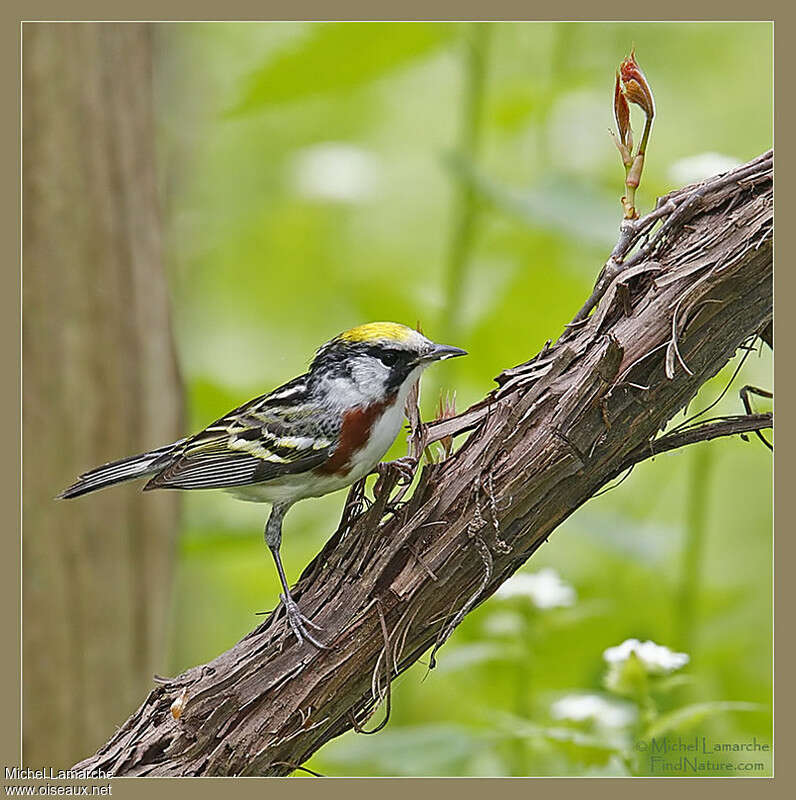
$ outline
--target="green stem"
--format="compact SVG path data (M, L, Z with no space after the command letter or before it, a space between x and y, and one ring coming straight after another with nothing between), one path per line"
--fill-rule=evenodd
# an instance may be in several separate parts
M473 246L479 214L476 192L470 183L463 180L458 183L454 212L454 219L446 273L446 290L442 329L445 336L452 341L458 332L459 314L466 276L466 269ZM465 75L465 92L458 150L459 156L469 163L474 162L479 152L483 126L483 113L489 41L491 34L491 23L473 23L469 28L466 40Z
M645 125L642 137L637 154L638 155L645 155L648 142L651 131L653 120L653 116L650 115L646 117Z
M697 599L700 587L707 518L709 487L714 467L712 448L704 445L694 450L687 498L685 542L683 552L682 576L678 602L678 647L689 653L693 645L697 611Z
M640 184L641 176L643 169L643 162L652 126L653 116L646 116L645 125L641 141L636 154L631 160L630 165L625 164L626 174L626 219L627 213L631 213L637 217L637 212L635 208L636 196L636 190ZM633 184L628 182L633 172Z

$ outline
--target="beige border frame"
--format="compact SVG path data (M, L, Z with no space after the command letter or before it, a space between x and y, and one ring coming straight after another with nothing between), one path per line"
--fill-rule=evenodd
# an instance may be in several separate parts
M6 253L0 304L0 341L5 380L1 391L3 419L18 432L5 438L16 446L5 448L0 500L9 520L0 545L0 608L6 640L0 675L0 767L18 764L20 756L20 464L21 328L20 127L20 20L104 19L218 20L220 5L203 0L140 1L110 15L108 5L94 0L75 0L67 9L53 0L25 3L15 0L4 7L0 58L7 124L3 125L2 176L4 212L0 217ZM794 423L787 411L792 395L794 381L787 356L777 359L782 368L775 371L780 413L777 423L780 447L775 462L775 562L785 579L775 580L775 638L776 702L775 725L776 749L781 754L776 779L760 779L753 785L728 779L679 779L678 787L664 786L656 779L604 779L586 786L577 781L551 778L456 779L455 791L481 796L484 790L499 791L509 797L536 791L642 793L653 796L674 790L692 792L698 780L700 794L716 791L723 797L745 796L751 791L784 790L793 779L788 775L794 722L787 710L795 707L793 686L788 679L795 659L788 609L794 605L794 582L787 580L787 565L794 563L794 542L789 530L794 474L789 447ZM556 4L552 9L514 0L495 0L488 4L408 0L384 9L362 0L337 0L333 9L319 0L256 2L252 0L232 0L223 5L224 20L329 19L590 19L596 9L584 0ZM641 19L647 11L649 20L775 20L776 91L775 130L783 146L777 154L777 185L788 186L795 159L787 147L791 115L789 66L793 67L793 10L785 5L740 3L735 0L715 3L676 1L654 7L613 3L599 7L599 20ZM409 780L434 793L451 789L430 779L343 779L289 784L290 796L321 793L349 797L358 792L373 792L373 780L380 780L379 792L387 796L408 790L401 780ZM220 788L216 779L126 779L113 782L113 795L124 797L174 795L215 797ZM783 226L776 238L775 298L796 297L796 279L789 254L793 247L792 226ZM223 792L261 797L263 791L287 789L282 778L266 785L256 778L224 781ZM794 323L793 315L775 315L775 338L787 348ZM790 219L791 193L785 190L777 195L777 212Z

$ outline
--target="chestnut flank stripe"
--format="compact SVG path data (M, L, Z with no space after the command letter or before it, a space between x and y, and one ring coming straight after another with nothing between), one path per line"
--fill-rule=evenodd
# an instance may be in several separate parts
M347 411L343 416L339 442L331 457L316 471L320 473L343 475L348 471L352 457L358 451L366 444L373 426L386 409L395 401L395 393L383 401L364 407L360 407Z

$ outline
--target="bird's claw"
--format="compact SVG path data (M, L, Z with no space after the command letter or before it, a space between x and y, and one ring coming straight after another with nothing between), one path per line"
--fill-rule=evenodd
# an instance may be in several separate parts
M399 479L408 484L413 480L419 460L411 456L406 456L387 462L382 462L377 465L376 470L380 477L384 477L392 470L396 470L399 474Z
M309 626L320 632L323 628L319 626L306 617L301 613L297 604L289 595L280 594L280 599L285 608L288 622L300 646L305 639L318 649L329 650L330 646L324 644L319 641L309 633L306 626Z

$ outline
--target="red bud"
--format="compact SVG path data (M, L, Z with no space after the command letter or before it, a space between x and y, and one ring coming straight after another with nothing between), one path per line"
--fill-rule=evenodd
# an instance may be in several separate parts
M626 100L639 106L649 118L653 117L655 112L654 100L651 89L644 75L635 59L635 53L633 49L630 55L621 62L619 71L618 88L621 83L620 92Z

